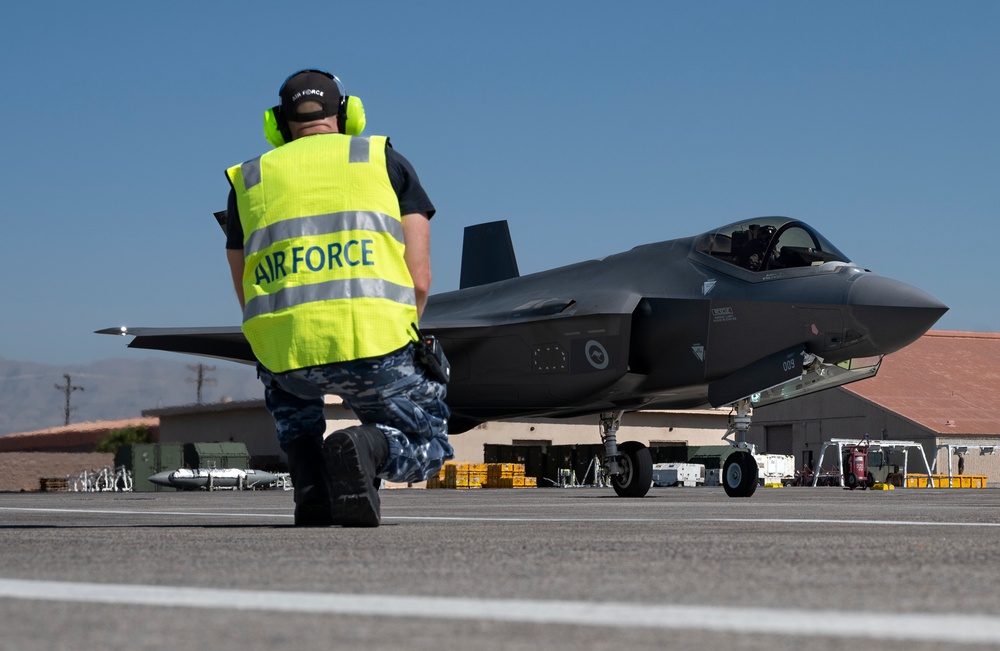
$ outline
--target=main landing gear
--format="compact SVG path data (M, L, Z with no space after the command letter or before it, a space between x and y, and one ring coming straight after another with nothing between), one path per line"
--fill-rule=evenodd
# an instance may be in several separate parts
M734 405L735 413L730 416L730 425L723 437L724 441L731 434L735 434L735 441L730 441L736 450L727 457L723 468L722 481L726 494L730 497L751 497L758 486L759 470L751 451L751 447L746 441L746 436L750 426L752 411L751 404L748 399L742 399Z
M602 465L610 477L612 485L617 495L623 497L644 497L652 485L652 459L649 449L641 443L632 440L617 444L616 435L621 423L622 411L600 413L601 438L604 449ZM736 438L730 441L735 449L727 458L723 466L722 481L725 492L730 497L751 497L757 489L759 477L759 469L750 444L746 440L751 421L752 409L750 399L742 399L734 404L734 412L730 417L730 425L722 439L727 440L731 433Z
M621 423L622 412L604 412L600 414L601 439L604 446L603 468L610 474L612 486L619 497L644 497L652 485L652 459L649 449L641 443L634 441L627 441L617 445L616 435Z

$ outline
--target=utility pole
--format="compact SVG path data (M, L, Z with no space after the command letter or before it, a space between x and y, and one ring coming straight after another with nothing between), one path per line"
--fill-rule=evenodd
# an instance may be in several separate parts
M216 378L205 377L205 373L216 370L216 366L207 366L202 363L197 365L187 365L188 369L197 373L196 378L188 378L187 382L192 383L196 383L197 387L197 404L203 404L202 397L202 390L204 385L216 385Z
M64 391L65 395L64 424L68 426L70 421L70 415L72 410L71 405L71 396L72 392L78 390L83 391L85 387L72 385L70 374L62 374L66 381L65 385L56 384L55 387L57 390Z

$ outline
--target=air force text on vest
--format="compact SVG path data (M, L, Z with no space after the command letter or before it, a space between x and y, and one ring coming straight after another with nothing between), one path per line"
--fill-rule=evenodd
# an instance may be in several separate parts
M317 272L338 268L375 265L372 251L373 239L350 240L343 244L336 242L325 246L293 247L287 251L277 251L267 255L258 264L255 270L255 284L261 284L274 282L288 275L303 272Z

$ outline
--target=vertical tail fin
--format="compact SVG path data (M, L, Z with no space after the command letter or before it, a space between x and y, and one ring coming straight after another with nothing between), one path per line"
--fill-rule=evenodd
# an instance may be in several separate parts
M518 277L519 273L507 221L503 220L465 227L460 283L460 288L463 289Z

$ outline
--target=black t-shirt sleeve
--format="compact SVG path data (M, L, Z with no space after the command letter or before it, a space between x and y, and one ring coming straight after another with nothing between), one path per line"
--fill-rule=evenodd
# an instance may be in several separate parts
M228 196L227 205L227 236L226 249L243 249L243 243L244 235L242 225L239 216L235 191L231 188Z
M436 209L421 184L416 172L408 160L387 144L386 153L387 169L391 184L398 197L401 215L417 213L425 213L429 219L435 214Z

